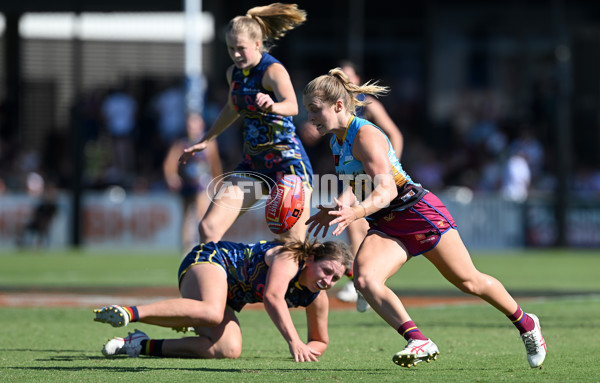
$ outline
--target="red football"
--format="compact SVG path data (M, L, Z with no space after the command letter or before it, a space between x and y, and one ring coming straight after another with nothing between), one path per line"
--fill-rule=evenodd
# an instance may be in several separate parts
M296 175L287 175L278 181L271 191L266 203L265 214L267 225L272 232L276 234L281 234L286 232L291 229L301 216L304 209L304 191L302 179Z

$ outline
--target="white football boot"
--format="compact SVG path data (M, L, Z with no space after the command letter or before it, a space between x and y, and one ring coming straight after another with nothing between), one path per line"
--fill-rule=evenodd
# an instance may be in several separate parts
M123 327L128 325L129 321L129 315L126 310L122 307L117 305L112 305L110 306L106 306L102 308L93 310L97 317L93 320L96 321L110 324L114 327Z
M370 307L370 305L369 304L361 293L357 291L356 310L360 312L364 312L368 310Z
M133 333L129 333L128 336L123 338L119 337L114 337L106 342L102 350L103 355L108 356L123 355L127 355L130 357L139 357L141 350L141 341L150 339L146 333L136 329Z
M435 343L429 339L423 340L410 339L404 349L393 356L393 362L402 367L410 368L423 361L429 363L433 360L437 360L437 356L439 355L439 350Z
M526 349L528 362L533 369L541 366L545 358L547 349L546 347L546 343L542 334L538 317L533 314L527 314L532 318L535 323L535 327L531 331L521 334L521 337Z
M345 285L337 292L336 297L340 300L344 302L357 302L358 297L358 293L354 286L353 282L351 281L350 281Z

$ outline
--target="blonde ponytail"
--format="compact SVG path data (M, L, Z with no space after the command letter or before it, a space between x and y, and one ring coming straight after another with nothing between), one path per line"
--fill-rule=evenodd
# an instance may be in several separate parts
M277 40L284 36L286 32L304 23L306 19L306 11L300 10L296 4L271 3L270 5L251 8L245 16L238 16L231 20L227 29L227 33L239 34L240 33L248 33L251 39L261 40L263 43L263 51L269 51L273 46L273 41Z
M307 84L303 92L304 96L310 96L318 98L325 103L332 104L341 99L347 109L351 114L355 114L357 107L366 105L368 102L360 100L356 97L360 94L367 94L377 97L389 93L389 87L380 86L377 81L369 81L362 85L357 85L351 82L348 77L340 67L329 70L328 74L317 77Z

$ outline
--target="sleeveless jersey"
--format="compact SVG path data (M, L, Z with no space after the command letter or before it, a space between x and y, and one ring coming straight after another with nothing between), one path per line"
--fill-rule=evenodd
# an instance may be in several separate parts
M354 140L359 129L364 125L371 125L380 130L381 129L369 121L359 117L353 116L350 120L342 142L338 141L335 135L333 135L330 144L334 158L336 171L343 187L349 185L359 200L363 200L373 188L370 178L365 172L362 162L354 158L352 154L353 144ZM389 207L383 209L367 217L367 219L378 217L391 209L396 211L403 210L413 205L420 200L427 191L422 188L420 184L414 182L408 174L403 169L389 140L386 134L387 148L387 156L392 166L393 175L398 191L398 196L390 203Z
M201 244L192 249L182 262L179 271L179 280L192 265L203 263L217 264L223 268L227 274L228 290L227 304L238 313L246 303L262 302L264 291L268 266L265 261L265 255L267 251L276 246L280 247L281 243L264 241L254 244L247 244L221 241ZM305 262L300 262L296 276L290 281L285 297L288 307L308 306L315 300L319 292L314 293L298 283L298 278Z
M231 98L234 109L244 118L243 136L244 140L244 155L253 156L258 155L269 149L274 148L280 151L290 150L290 146L294 145L295 127L291 117L268 113L256 106L256 96L258 92L269 94L273 100L277 103L276 95L262 86L262 79L265 72L270 65L280 62L268 53L264 53L258 65L247 72L234 66L232 75L231 90Z

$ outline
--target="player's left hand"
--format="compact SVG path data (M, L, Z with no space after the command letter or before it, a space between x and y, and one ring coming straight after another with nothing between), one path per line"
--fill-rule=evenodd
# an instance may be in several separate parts
M312 348L305 344L301 342L289 344L290 352L296 362L316 362L318 361L317 357L321 355L321 353L312 349Z

